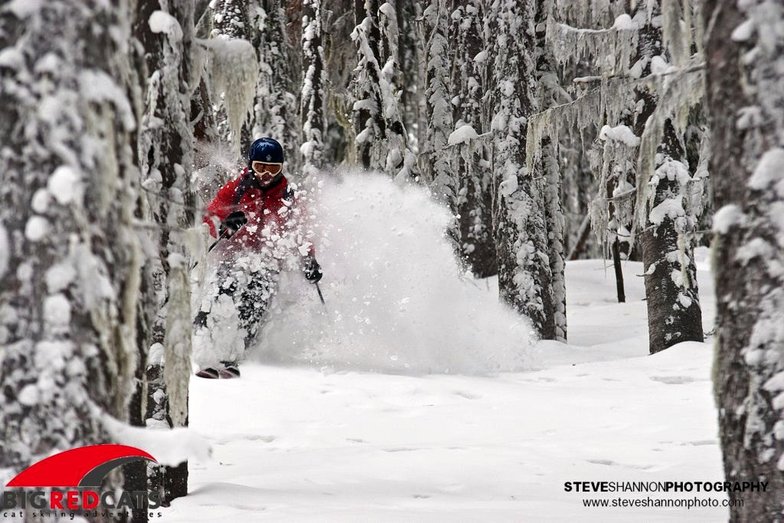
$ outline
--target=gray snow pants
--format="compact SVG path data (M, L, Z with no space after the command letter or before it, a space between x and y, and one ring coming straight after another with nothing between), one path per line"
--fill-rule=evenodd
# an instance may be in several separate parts
M247 350L255 344L264 317L277 290L278 280L278 272L274 270L249 270L241 265L222 264L211 276L205 285L200 305L193 322L193 360L200 368L215 367L222 362L238 362L242 360Z

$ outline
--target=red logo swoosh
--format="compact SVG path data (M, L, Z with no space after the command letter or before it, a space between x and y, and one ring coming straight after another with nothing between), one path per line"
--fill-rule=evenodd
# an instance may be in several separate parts
M73 487L80 486L89 473L107 462L117 461L117 465L130 461L141 459L156 462L155 458L143 450L129 446L113 444L87 446L68 450L49 457L35 463L15 476L6 486L11 487ZM111 469L106 469L100 479Z

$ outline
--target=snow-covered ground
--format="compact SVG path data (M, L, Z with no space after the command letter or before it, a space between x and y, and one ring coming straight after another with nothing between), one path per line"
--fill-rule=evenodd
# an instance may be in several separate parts
M615 304L613 272L599 260L567 263L569 345L542 341L530 350L528 362L536 369L487 376L448 374L401 375L397 366L364 373L335 366L245 364L241 380L191 380L190 425L213 444L213 461L191 463L190 494L163 511L163 521L627 521L719 521L727 519L727 508L584 508L583 498L726 499L723 494L669 493L627 494L587 494L565 491L565 481L723 481L710 379L712 353L711 344L683 343L657 355L647 356L646 316L640 263L625 263L627 304ZM699 276L706 332L711 329L714 310L713 290L703 248ZM473 285L493 297L493 285ZM488 347L493 343L493 331L486 331Z

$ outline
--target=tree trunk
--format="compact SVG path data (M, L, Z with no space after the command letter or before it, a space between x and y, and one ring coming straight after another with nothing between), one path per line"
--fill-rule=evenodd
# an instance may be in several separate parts
M426 87L424 95L426 126L423 140L420 146L421 154L419 158L422 181L430 186L436 199L452 206L453 211L457 196L457 188L449 153L446 149L449 135L454 129L452 109L451 76L450 67L454 58L453 51L449 45L450 10L446 0L434 0L424 9L423 18L425 45L425 83Z
M353 96L356 105L352 108L356 137L357 160L365 169L382 168L379 158L375 157L373 147L375 141L379 140L386 132L384 120L382 116L383 102L379 97L380 66L381 60L379 48L381 38L378 23L379 0L356 0L354 12L355 16L355 27L352 38L357 46L358 64L352 80Z
M72 447L112 441L100 421L105 414L126 421L136 365L135 329L139 271L144 259L131 223L139 187L139 170L132 152L136 121L123 82L132 75L129 55L123 47L129 39L131 18L127 5L77 0L51 0L26 9L0 9L0 52L5 56L0 87L0 141L4 146L0 162L0 280L0 380L2 387L0 410L0 468L21 469L36 460Z
M657 153L658 165L654 177L653 200L650 205L649 218L641 238L649 332L649 350L652 354L684 341L703 341L703 334L693 249L693 241L684 224L687 217L667 210L673 208L673 203L683 207L684 193L681 180L684 174L688 177L688 169L682 161L684 153L669 119L665 124L664 140Z
M304 0L303 5L303 31L302 38L303 64L305 68L301 96L300 116L302 124L302 154L303 176L308 176L317 172L323 167L324 159L324 135L325 129L324 106L324 89L325 85L324 56L322 42L322 23L321 0Z
M551 338L546 338L566 342L567 336L566 293L564 231L564 219L560 195L561 191L561 173L558 166L556 145L552 143L550 138L545 138L542 143L541 172L544 177L544 202L547 250L547 255L551 277L549 292L553 305L553 312L552 317L548 319L548 326L547 330L553 333Z
M417 136L419 98L417 88L420 82L419 69L422 59L419 39L417 34L417 30L420 8L418 0L397 0L396 4L398 16L399 39L398 52L398 65L400 72L401 97L400 102L403 125L408 132L408 136Z
M255 31L255 26L251 23L250 4L247 0L218 0L213 4L214 14L213 20L215 28L219 34L232 39L242 39L252 42ZM241 152L247 151L253 139L253 122L245 120L241 126L239 139L233 137L238 144Z
M353 110L356 156L364 168L381 171L400 180L406 180L414 176L416 159L409 145L403 117L404 109L400 106L398 49L400 38L395 0L380 4L377 0L369 0L362 5L358 2L355 7L356 25L351 37L357 48L357 66L352 73Z
M190 56L193 33L193 6L191 0L177 0L168 3L168 13L178 21L182 32L181 39L165 33L153 33L148 21L152 12L163 9L159 0L144 0L139 5L139 18L133 32L145 50L147 101L139 139L139 156L149 204L149 219L158 226L151 235L158 248L158 256L151 264L150 284L157 299L149 301L145 316L150 318L152 329L148 340L149 354L145 371L146 391L145 425L155 428L187 427L191 344L190 284L187 273L189 264L183 233L194 221L194 200L190 185L190 170L193 163L192 149L193 133L190 122L191 106L189 82L191 62ZM151 488L162 489L164 501L168 504L172 499L187 494L187 465L178 467L149 467Z
M616 237L612 244L611 248L614 271L616 283L617 301L620 303L625 303L625 292L623 274L619 242L618 238Z
M644 199L638 193L638 211L644 218L640 241L645 274L646 303L648 316L649 352L653 354L683 341L704 341L693 251L694 217L688 213L688 185L691 180L681 139L670 119L663 121L662 141L655 152L655 170L647 185L652 193L650 197ZM648 124L658 125L655 109L658 102L655 94L647 86L640 86L637 91L639 112L636 116L635 134L642 137ZM639 57L652 57L660 53L663 40L661 27L648 23L639 32ZM660 2L653 2L652 7L655 16L661 13ZM643 69L643 76L651 73L650 64ZM636 176L647 176L641 172Z
M705 25L711 29L706 42L707 84L707 106L712 128L712 157L710 165L717 211L714 221L714 259L717 305L717 352L714 383L719 411L719 423L725 473L728 481L764 481L768 483L764 492L730 492L730 522L781 522L784 497L784 423L782 419L784 380L784 331L781 327L784 307L784 284L781 219L784 202L782 179L784 159L784 38L781 31L784 21L780 3L759 1L740 3L709 0L704 7ZM741 27L754 30L736 32Z
M457 251L475 277L483 278L495 275L497 271L497 261L492 221L492 185L486 164L484 144L478 140L473 140L455 147L459 153L454 154L453 170L457 189L453 209L458 217L456 232ZM450 41L456 42L455 61L451 81L454 89L458 90L459 103L454 106L453 117L456 128L462 125L471 125L477 133L483 133L482 120L482 106L484 93L481 84L486 63L482 61L477 63L473 59L484 49L483 28L484 5L480 2L474 1L467 3L457 0L452 0L452 12L459 12L460 16L453 17L450 28L451 34Z
M496 139L493 168L503 178L499 186L496 232L499 267L499 291L501 299L531 320L536 331L545 339L556 339L555 317L556 307L552 286L552 277L547 234L544 179L526 171L525 141L526 135L526 117L534 113L536 104L534 51L536 44L534 29L534 4L522 5L512 0L505 0L494 5L496 10L492 15L495 38L494 55L495 86L493 128L499 131L500 137Z
M254 137L269 136L279 141L284 148L288 173L298 173L300 169L300 123L294 118L298 114L296 88L294 84L292 70L292 46L286 30L287 20L282 0L262 0L264 19L256 21L256 26L264 29L254 30L254 46L257 50L259 61L259 79L255 105Z

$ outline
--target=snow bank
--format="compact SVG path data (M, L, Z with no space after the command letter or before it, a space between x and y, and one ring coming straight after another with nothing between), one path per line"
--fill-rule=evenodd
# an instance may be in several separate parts
M283 276L275 310L269 315L256 355L260 360L321 365L337 368L403 373L446 373L483 374L524 368L532 336L529 322L499 303L495 295L485 292L485 282L467 279L463 276L444 232L451 218L447 210L434 202L424 190L413 186L399 186L387 177L362 173L323 181L310 206L317 218L317 255L325 276L320 283L327 306L320 304L314 286L305 282L300 273Z

